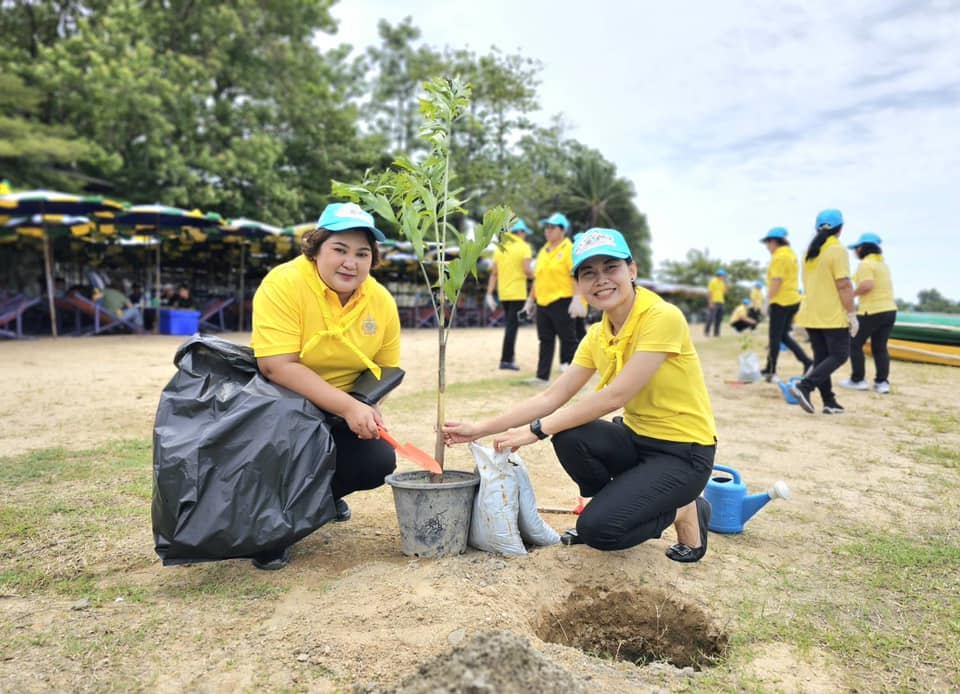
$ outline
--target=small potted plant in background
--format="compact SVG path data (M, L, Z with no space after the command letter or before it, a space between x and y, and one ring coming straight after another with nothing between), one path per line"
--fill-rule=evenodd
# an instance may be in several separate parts
M407 158L399 158L392 169L379 173L367 173L360 185L333 181L333 194L354 200L397 227L401 235L410 242L428 286L432 286L431 299L437 326L438 353L435 457L443 469L445 451L441 429L445 419L445 369L446 347L456 314L458 300L468 276L477 277L477 262L488 245L514 222L513 212L502 206L488 210L481 221L468 233L460 232L450 218L467 214L457 189L451 189L450 143L454 125L465 113L470 101L471 87L459 78L436 77L425 84L420 108L424 121L419 133L427 148L427 155L419 163ZM386 480L393 488L404 554L420 556L437 556L460 553L465 549L473 498L480 476L460 471L447 471L439 475L417 471L393 474ZM428 263L436 271L434 279L428 271Z

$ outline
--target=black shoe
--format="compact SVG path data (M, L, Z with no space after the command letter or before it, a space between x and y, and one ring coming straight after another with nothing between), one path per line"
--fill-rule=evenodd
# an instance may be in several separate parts
M345 522L351 519L352 513L350 508L345 500L341 498L342 499L335 499L335 503L336 515L334 521L337 522Z
M576 527L565 532L561 536L561 543L565 545L570 545L583 544L583 539L578 534Z
M282 550L269 552L265 552L258 554L250 559L254 567L261 570L278 570L283 568L290 562L289 553L289 548L283 548Z
M519 371L520 369L515 363L511 362L501 362L498 369L505 370Z
M825 403L822 411L824 415L843 414L845 410L836 400L830 401L832 402Z
M712 512L712 507L709 501L702 496L696 498L696 503L701 544L699 548L692 548L682 543L675 544L666 550L666 556L671 560L683 563L691 563L699 561L706 554L708 541L708 525Z
M790 393L797 399L799 404L804 411L811 414L815 413L815 409L810 399L811 391L803 388L801 383L796 383L790 386Z

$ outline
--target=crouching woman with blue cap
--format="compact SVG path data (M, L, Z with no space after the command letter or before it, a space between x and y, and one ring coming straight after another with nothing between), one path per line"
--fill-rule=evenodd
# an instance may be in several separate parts
M602 320L592 325L575 353L572 364L551 386L506 412L477 423L450 421L442 429L448 446L493 434L496 450L516 449L549 437L560 462L585 497L593 497L578 518L577 526L561 536L564 544L585 544L600 550L622 550L659 536L674 523L679 541L667 550L668 558L681 562L698 562L706 552L710 504L700 496L712 471L716 440L715 424L697 352L693 348L688 324L679 309L648 290L635 286L637 267L623 236L617 230L594 228L577 235L573 245L572 270L579 291L589 304L603 312ZM596 391L571 402L596 372L601 376ZM623 408L623 416L609 421L599 418Z
M296 392L326 412L342 417L347 426L331 428L337 452L337 467L331 484L339 522L350 518L350 510L343 497L355 491L376 488L396 468L395 452L379 436L378 425L384 424L379 410L347 394L359 376L368 369L379 377L382 368L399 366L400 351L400 321L394 297L369 274L379 257L377 242L386 239L369 214L353 203L334 203L325 208L315 228L305 233L301 242L302 256L271 269L260 285L253 300L253 330L251 344L261 372L272 382ZM287 564L288 556L286 551L253 559L258 568L275 569Z

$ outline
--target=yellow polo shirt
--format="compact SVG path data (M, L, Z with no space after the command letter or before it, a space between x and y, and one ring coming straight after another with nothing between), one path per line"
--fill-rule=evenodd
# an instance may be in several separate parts
M572 260L572 243L569 238L564 238L553 251L548 248L549 244L545 244L538 253L534 272L536 303L540 306L546 306L560 299L573 297Z
M265 277L256 292L253 302L253 329L251 345L257 358L294 353L298 353L302 362L336 388L347 391L362 372L371 367L399 367L400 347L400 321L395 301L388 291L371 276L364 281L345 306L341 306L338 295L323 283L312 261L302 255L293 260L273 268Z
M624 421L631 430L640 435L668 441L714 445L716 435L715 423L699 359L691 341L689 327L681 311L651 291L637 287L634 306L618 335L614 336L607 316L591 326L578 348L573 362L588 369L596 369L601 375L600 389L610 382L635 352L667 352L668 356L649 381L624 407Z
M830 236L824 243L817 258L804 262L803 269L804 294L795 322L802 327L819 329L840 328L848 327L849 323L835 281L850 277L848 254L835 236Z
M854 280L857 285L866 280L873 280L873 289L859 298L858 314L864 315L897 310L890 271L880 254L871 254L862 259L854 275Z
M737 305L732 314L729 323L732 325L740 320L745 320L750 318L748 314L748 307L742 303Z
M710 303L721 304L724 302L727 289L726 285L721 277L715 276L709 281L707 289Z
M532 257L532 248L525 240L513 233L507 233L503 238L502 242L494 252L493 259L497 269L497 291L501 301L524 301L527 297L527 277L523 270L524 261Z
M750 293L751 307L753 308L762 309L764 298L763 289L755 286L751 289Z
M767 288L771 286L774 279L781 279L781 286L770 303L782 306L794 306L800 302L799 285L799 272L797 258L791 246L785 245L777 248L771 256L771 261L767 271Z

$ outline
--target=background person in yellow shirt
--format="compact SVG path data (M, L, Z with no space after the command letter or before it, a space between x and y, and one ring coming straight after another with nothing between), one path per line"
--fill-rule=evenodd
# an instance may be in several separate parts
M747 329L752 330L757 326L757 321L751 317L749 313L751 304L751 300L745 297L740 305L735 308L731 316L729 323L739 334Z
M802 364L802 371L806 372L814 362L791 334L792 323L800 305L798 260L787 239L788 231L783 227L774 227L760 240L771 254L771 260L767 270L767 298L769 318L768 325L768 351L767 362L761 373L768 382L773 380L776 374L781 344L785 345Z
M565 233L570 227L569 220L561 213L557 212L542 221L546 242L537 255L534 268L534 281L524 308L527 315L535 316L539 348L537 372L533 384L544 385L549 383L556 341L560 342L559 355L561 372L569 366L577 347L575 318L586 316L586 309L580 299L571 276L571 243Z
M803 267L803 283L805 291L797 317L797 323L807 329L814 355L813 368L806 373L800 382L791 386L791 393L797 398L802 409L811 414L816 412L811 400L812 390L819 390L823 403L823 414L840 414L845 410L837 401L832 389L831 376L849 357L850 338L856 336L859 325L854 308L853 288L851 280L847 252L838 241L843 225L842 213L836 209L826 209L818 214L815 225L817 231L806 252Z
M721 268L717 270L714 277L709 281L707 289L708 293L708 300L706 321L705 328L705 336L709 336L712 328L714 337L719 337L724 307L725 296L727 289L726 279L728 275L727 271Z
M261 373L272 382L298 393L324 411L341 417L346 425L330 427L336 448L337 464L331 485L339 522L350 518L350 509L342 497L359 490L377 488L396 467L395 451L379 437L378 426L384 423L378 407L368 405L347 394L361 373L369 369L379 377L381 368L399 366L400 324L396 303L390 293L369 274L379 257L377 241L386 239L369 214L353 203L332 203L325 208L314 230L308 231L301 240L302 255L269 271L254 296L252 345ZM287 549L253 559L255 567L266 569L282 568L288 561Z
M499 369L519 370L515 358L515 348L519 322L518 315L528 295L527 280L533 276L532 263L532 249L525 239L529 230L523 220L518 220L504 236L493 256L493 261L485 299L486 307L492 311L496 309L496 301L493 295L496 290L504 310L505 330L502 345Z
M872 233L863 233L856 242L847 247L855 251L860 261L854 276L855 287L854 296L859 297L858 320L860 329L851 341L850 356L852 371L850 379L840 382L841 386L857 390L868 390L869 386L865 379L865 359L863 347L869 338L876 372L873 390L884 394L889 392L889 378L890 360L887 344L896 320L897 310L890 271L883 258L880 237Z
M754 282L750 291L748 311L749 317L759 323L763 319L764 313L764 283L760 279Z
M477 423L448 421L442 429L448 446L493 434L496 450L514 449L550 437L561 465L578 485L583 496L592 498L576 521L578 526L562 535L564 544L585 544L601 550L621 550L657 537L674 523L679 543L667 549L667 557L678 562L698 562L706 553L710 504L699 496L709 479L715 454L717 432L697 352L693 348L688 325L681 311L646 289L634 286L638 270L624 237L614 229L594 228L577 235L573 245L572 269L580 291L590 305L604 312L600 322L593 324L577 350L573 363L551 386L504 413ZM572 401L596 372L601 375L597 391ZM611 421L598 418L622 408L624 415Z

